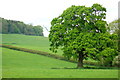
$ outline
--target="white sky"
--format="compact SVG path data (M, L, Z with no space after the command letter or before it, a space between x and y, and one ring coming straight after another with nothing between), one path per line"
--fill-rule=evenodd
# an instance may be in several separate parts
M107 9L107 13L106 20L108 22L110 22L118 18L118 3L120 0L0 0L0 17L7 19L22 21L28 24L31 23L34 25L39 25L47 27L49 29L51 25L50 24L51 20L56 17L58 17L61 13L62 15L63 10L64 10L72 5L80 5L91 6L95 3L99 3L100 4ZM49 33L44 29L44 36L48 36Z

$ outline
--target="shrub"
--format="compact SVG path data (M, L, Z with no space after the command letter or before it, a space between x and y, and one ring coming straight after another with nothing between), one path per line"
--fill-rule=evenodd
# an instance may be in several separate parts
M120 67L120 54L114 58L112 65L118 67Z

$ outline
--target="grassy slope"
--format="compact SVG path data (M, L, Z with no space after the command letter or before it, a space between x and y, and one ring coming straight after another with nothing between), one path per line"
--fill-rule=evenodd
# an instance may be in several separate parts
M40 36L32 36L17 34L2 34L3 42L3 44L12 45L21 47L31 49L38 50L46 52L52 53L49 49L49 42L48 38L47 38ZM58 55L62 55L62 51L60 50L58 50Z
M105 69L64 69L65 67L69 68L73 68L77 65L76 64L55 59L54 59L47 57L39 55L27 53L28 52L22 52L8 49L4 48L3 49L3 55L2 53L3 61L3 77L6 78L12 78L10 77L15 78L117 78L118 74L117 72L118 72L117 70Z
M59 49L57 53L54 53L49 50L50 46L49 45L49 41L47 37L37 36L31 36L18 34L0 34L0 37L2 35L3 41L2 39L3 43L3 44L16 46L20 47L25 48L36 50L38 50L51 53L58 55L62 55L64 53ZM95 61L90 59L89 59L91 61Z

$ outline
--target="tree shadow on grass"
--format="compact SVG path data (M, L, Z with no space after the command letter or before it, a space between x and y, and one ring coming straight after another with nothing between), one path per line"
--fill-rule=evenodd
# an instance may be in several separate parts
M87 66L83 68L71 68L67 67L61 68L50 68L53 69L117 69L119 68L111 67L91 67Z
M18 44L16 43L2 43L5 44Z
M50 68L53 69L78 69L76 68L69 68L66 67L62 68Z
M118 68L110 67L91 67L87 66L83 68L86 69L116 69Z

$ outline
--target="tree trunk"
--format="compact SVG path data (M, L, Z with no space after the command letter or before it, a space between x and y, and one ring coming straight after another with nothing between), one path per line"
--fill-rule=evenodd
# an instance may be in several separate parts
M83 53L79 53L78 60L77 68L83 68Z

